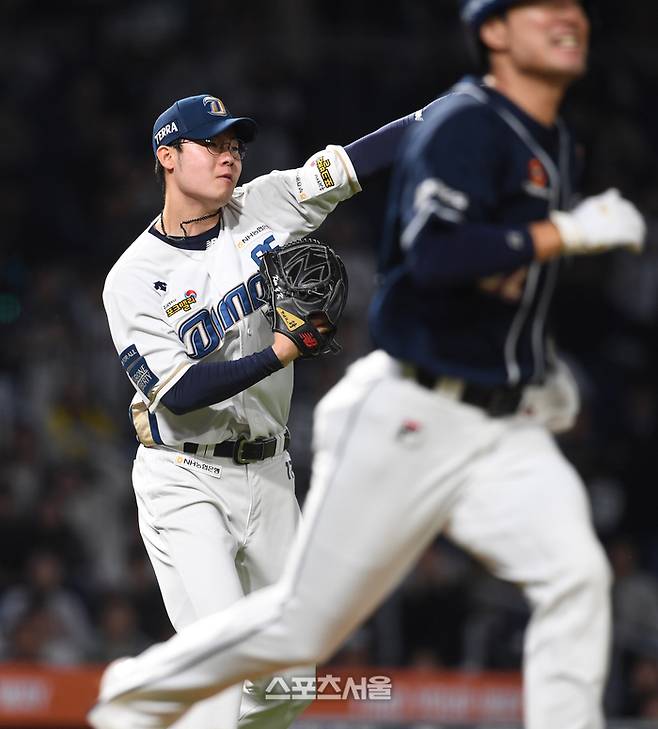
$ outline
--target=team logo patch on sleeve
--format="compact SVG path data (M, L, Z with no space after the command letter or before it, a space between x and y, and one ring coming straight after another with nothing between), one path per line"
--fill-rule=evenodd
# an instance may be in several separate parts
M128 347L119 355L121 364L128 376L145 396L149 397L155 385L159 382L159 378L151 371L144 357L140 355L134 343Z

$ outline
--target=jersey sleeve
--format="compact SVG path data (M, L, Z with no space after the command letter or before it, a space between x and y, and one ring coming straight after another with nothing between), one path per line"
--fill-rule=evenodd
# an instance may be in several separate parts
M246 213L252 211L257 218L275 230L285 230L303 233L312 232L320 226L328 214L340 203L362 190L350 158L342 147L331 145L312 155L302 167L293 170L275 171L256 179L240 188L241 194L234 198Z
M404 206L407 218L402 221L405 228L415 211L424 206L429 199L433 204L433 218L447 224L466 222L483 222L491 219L498 197L498 164L500 140L496 138L492 110L479 106L467 106L439 119L430 118L405 148L402 162L405 185L403 195L413 204Z
M493 112L485 105L464 107L452 113L428 119L406 145L401 162L402 176L399 205L400 217L400 244L402 249L410 252L409 264L418 271L420 279L430 281L463 280L467 278L514 270L529 263L534 255L534 247L527 225L509 225L497 220L502 187L505 144Z
M433 112L441 100L435 99L423 108L388 123L376 130L346 145L345 149L360 179L364 179L383 170L390 168L397 156L402 141L410 125L424 121L424 115Z
M136 391L151 413L155 411L163 395L171 389L192 365L177 334L166 321L159 296L134 273L113 271L108 277L103 293L103 301L112 337L121 365Z

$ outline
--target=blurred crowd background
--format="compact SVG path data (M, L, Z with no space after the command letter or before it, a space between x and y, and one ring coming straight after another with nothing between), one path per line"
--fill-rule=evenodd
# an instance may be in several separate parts
M454 0L391 0L387 3L305 0L256 0L244 6L219 0L50 0L1 0L0 39L0 343L0 660L64 665L109 660L170 636L171 628L138 533L130 473L136 442L126 414L132 391L111 343L101 300L104 277L114 261L161 209L160 193L154 178L150 136L154 118L178 97L207 92L220 96L234 113L256 117L261 129L245 160L243 179L299 164L328 143L344 144L431 101L470 68ZM640 257L622 252L567 263L563 271L553 316L557 341L581 384L583 407L576 428L559 442L588 485L596 527L614 567L615 645L607 701L610 715L658 717L658 535L654 493L658 471L658 140L658 50L655 44L658 4L651 0L600 0L596 5L590 74L571 93L564 111L583 144L586 157L585 194L616 186L646 214L650 232L646 251ZM519 668L528 609L515 589L488 577L472 560L439 538L398 591L343 648L334 662L474 670ZM381 232L389 173L373 178L364 193L343 204L319 231L344 256L351 278L351 299L341 334L343 354L297 365L291 428L299 498L303 502L308 485L312 407L352 360L371 349L365 316L374 273L374 252Z

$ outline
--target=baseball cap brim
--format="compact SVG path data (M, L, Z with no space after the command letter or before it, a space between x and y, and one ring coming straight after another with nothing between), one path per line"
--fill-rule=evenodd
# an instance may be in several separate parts
M232 130L240 141L248 143L254 139L258 128L256 122L248 117L234 117L219 98L208 94L200 94L178 100L158 116L153 126L152 141L153 152L157 155L157 149L161 146L166 146L184 138L198 140L210 138L222 133Z
M192 131L186 132L182 136L189 139L202 139L209 138L227 131L230 129L234 132L237 138L246 143L253 141L259 128L253 119L246 117L238 117L234 118L220 119L211 121L206 124L198 126Z

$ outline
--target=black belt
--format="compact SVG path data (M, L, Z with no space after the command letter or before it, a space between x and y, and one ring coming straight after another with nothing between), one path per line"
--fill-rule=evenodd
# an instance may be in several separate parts
M462 402L479 407L493 417L499 417L515 413L518 409L524 393L524 386L520 385L512 387L506 386L488 387L463 381L457 394L456 398ZM438 377L420 368L413 367L414 379L421 385L430 389L440 391L442 381L448 378Z
M269 438L259 438L250 442L245 438L239 438L234 441L224 441L213 446L212 456L232 458L235 463L242 465L261 461L276 455L278 439L274 437ZM184 442L183 451L190 454L197 454L199 450L208 447L197 443ZM287 430L284 437L284 443L282 451L288 449L290 442L290 435Z

